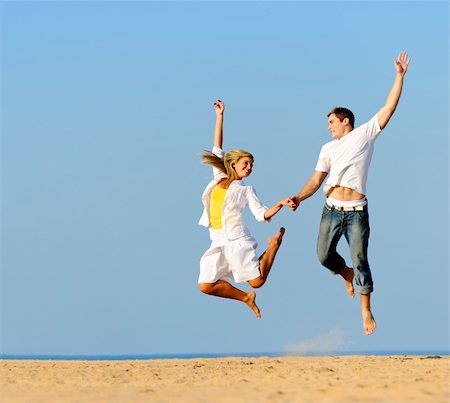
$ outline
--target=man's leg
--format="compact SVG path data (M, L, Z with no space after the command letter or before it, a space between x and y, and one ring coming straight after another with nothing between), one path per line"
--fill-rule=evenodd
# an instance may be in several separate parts
M353 269L348 267L349 266L345 266L341 271L339 274L340 274L344 281L345 287L346 287L346 291L350 298L354 298L354 287L353 285L354 273Z
M281 227L277 233L273 236L268 239L268 247L259 258L260 276L254 279L248 281L248 284L254 288L258 288L262 286L266 281L275 259L276 254L282 242L282 239L285 232L285 228Z
M337 212L326 207L324 207L321 220L317 245L317 255L321 264L327 268L335 274L339 274L344 280L344 282L348 295L352 298L354 297L353 280L353 270L346 265L344 259L337 253L336 248L339 240L342 234L341 229L342 225L341 221L342 217L342 213Z
M348 213L348 222L346 234L350 249L352 259L355 278L355 288L361 297L361 311L362 315L364 332L368 335L372 334L376 328L376 323L371 310L370 299L373 288L373 282L367 256L369 236L370 235L369 216L366 206L364 211Z
M375 331L376 327L376 322L374 318L371 310L370 301L371 294L370 293L368 294L361 294L361 310L363 322L363 327L365 334L369 335L373 333Z
M231 284L222 280L220 280L214 283L198 283L199 290L206 294L226 298L238 300L243 302L249 306L258 318L262 318L258 307L256 304L256 293L252 291L250 292L245 292L232 286Z

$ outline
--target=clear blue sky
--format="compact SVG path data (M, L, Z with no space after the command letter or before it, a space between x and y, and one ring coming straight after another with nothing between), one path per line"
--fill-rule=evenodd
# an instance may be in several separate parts
M448 2L1 2L1 310L1 353L11 354L168 354L303 351L313 348L326 352L448 349L448 87ZM210 169L199 162L200 151L211 148L214 120L213 101L219 98L226 102L224 147L249 149L256 157L254 172L246 182L253 185L267 206L297 191L312 174L322 144L329 141L326 113L336 104L353 109L358 125L371 118L384 102L394 78L393 58L403 49L413 56L397 113L376 143L368 184L372 229L369 253L375 284L373 308L379 327L371 337L363 335L358 300L347 299L341 282L321 267L314 253L323 198L321 190L295 212L283 211L268 224L256 223L250 214L245 216L262 252L267 238L282 224L288 231L267 285L256 293L263 317L259 322L242 303L210 297L197 292L198 260L209 244L208 231L197 225L201 210L200 196L210 177ZM338 248L348 257L345 240Z

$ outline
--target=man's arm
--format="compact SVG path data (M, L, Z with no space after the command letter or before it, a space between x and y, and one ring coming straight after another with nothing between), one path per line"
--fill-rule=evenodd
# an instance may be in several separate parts
M221 100L217 100L219 101L213 103L216 114L216 120L214 134L214 141L213 145L218 148L222 149L223 141L223 116L225 108L224 104Z
M402 52L398 54L397 60L394 60L394 64L396 71L394 82L392 87L387 98L386 103L377 113L378 121L382 130L385 127L394 113L398 104L402 91L403 83L403 79L407 71L410 62L410 58L407 52Z
M299 192L298 194L292 197L295 205L294 210L299 206L302 201L308 198L314 194L320 187L328 174L327 172L315 171L311 178L310 178Z

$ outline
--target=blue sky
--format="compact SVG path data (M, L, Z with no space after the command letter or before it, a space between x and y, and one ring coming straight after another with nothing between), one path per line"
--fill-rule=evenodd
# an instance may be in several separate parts
M448 108L448 2L303 2L1 2L1 350L2 354L170 354L321 351L326 352L448 349ZM257 223L249 213L246 219L263 252L266 240L281 224L288 230L267 284L256 292L263 319L258 321L242 303L205 296L197 291L198 260L209 244L208 232L197 224L201 211L200 196L210 177L210 169L199 162L200 151L211 148L214 120L212 102L220 97L226 104L224 148L248 148L255 156L254 174L247 180L267 206L298 191L313 171L322 144L328 141L326 114L334 105L347 106L355 112L357 125L371 118L384 103L394 78L393 58L403 49L413 57L397 112L376 143L368 184L372 232L369 253L375 284L373 308L379 327L371 337L363 335L358 300L347 299L341 282L321 267L314 253L323 198L321 191L305 202L296 213L282 211L268 224ZM339 249L348 259L347 244L341 242Z

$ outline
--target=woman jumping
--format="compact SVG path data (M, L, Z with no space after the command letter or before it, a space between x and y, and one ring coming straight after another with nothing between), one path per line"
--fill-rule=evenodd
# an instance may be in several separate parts
M247 177L251 174L254 160L251 154L242 150L232 150L226 153L222 150L223 136L223 118L225 106L223 102L219 100L214 103L216 115L216 121L214 135L214 144L212 152L203 152L202 161L213 167L214 178L207 186L202 196L204 210L199 224L209 228L210 236L212 242L209 248L202 257L200 263L199 290L207 294L242 301L250 307L258 318L262 317L256 302L256 293L243 291L231 285L232 280L237 283L247 282L252 288L259 288L266 282L277 252L281 244L285 229L281 227L275 235L268 239L268 247L258 259L256 252L257 243L242 220L242 210L248 206L258 222L268 221L284 206L295 207L291 198L283 199L270 208L265 207L258 198L253 187L244 185L242 179Z

